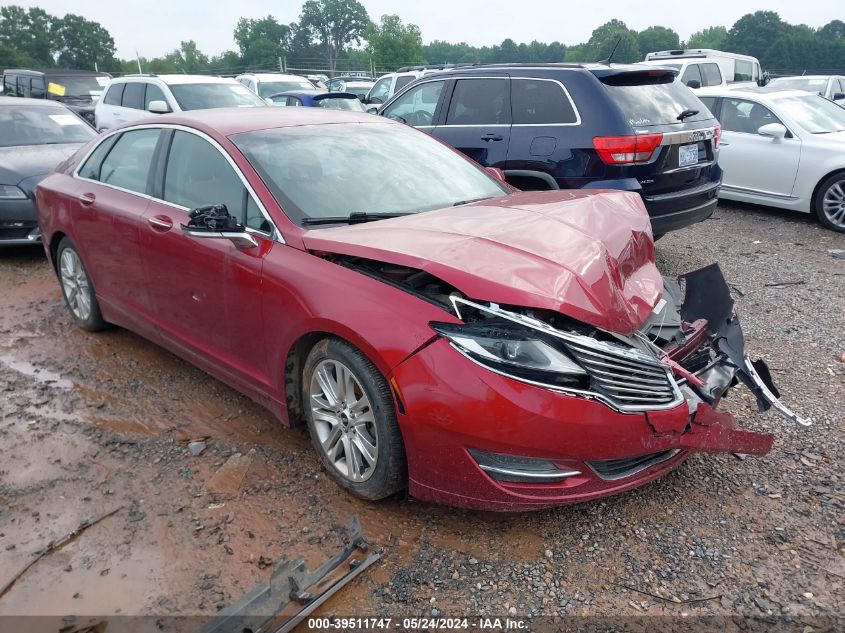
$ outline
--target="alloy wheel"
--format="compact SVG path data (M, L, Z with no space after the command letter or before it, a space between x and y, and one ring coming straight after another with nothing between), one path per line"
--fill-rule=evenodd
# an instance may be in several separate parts
M378 445L375 416L371 403L359 380L347 366L335 360L327 359L316 365L311 378L310 391L311 418L322 450L337 471L352 482L362 482L368 480L374 472L378 458Z
M62 253L60 259L60 272L62 288L69 307L75 317L81 321L87 321L91 313L91 288L90 283L81 261L76 251L71 248L66 248Z
M822 209L825 216L831 223L840 228L845 228L845 178L833 183L825 192L822 202Z

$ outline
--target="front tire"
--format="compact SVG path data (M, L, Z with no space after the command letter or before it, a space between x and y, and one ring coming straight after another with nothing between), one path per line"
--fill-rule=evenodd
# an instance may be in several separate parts
M318 342L308 355L303 372L302 390L303 408L310 436L325 468L338 484L359 497L370 500L383 499L406 487L407 471L405 451L395 412L394 402L387 381L369 359L358 349L339 339L329 338Z
M813 209L821 224L828 228L838 232L845 232L845 172L839 172L827 178L818 188L813 204Z
M88 331L97 331L105 328L107 324L103 319L94 289L80 256L74 244L68 237L64 237L59 243L56 256L58 274L64 302L74 321L81 328Z

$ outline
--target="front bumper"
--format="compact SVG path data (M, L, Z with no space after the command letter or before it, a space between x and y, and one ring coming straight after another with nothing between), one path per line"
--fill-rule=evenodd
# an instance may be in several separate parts
M694 374L675 368L684 400L674 408L623 413L596 399L561 392L495 373L457 352L447 340L440 337L398 366L390 377L399 401L398 415L406 447L411 495L422 500L485 510L508 511L545 508L600 498L635 488L676 468L692 451L744 453L762 456L772 450L773 436L738 429L732 415L715 409L737 377L757 395L763 409L777 402L773 385L759 376L743 352L742 336L729 295L717 266L687 275L687 296L694 295L700 300L684 302L684 320L703 328L702 337L690 337L698 350L706 338L719 352L718 360ZM479 454L541 459L567 475L561 480L536 483L502 480L501 469L482 462ZM708 323L699 313L703 310L713 320ZM663 361L672 366L672 353Z
M16 245L39 244L41 237L37 222L37 215L34 200L28 198L20 200L6 200L0 201L0 246L7 245Z

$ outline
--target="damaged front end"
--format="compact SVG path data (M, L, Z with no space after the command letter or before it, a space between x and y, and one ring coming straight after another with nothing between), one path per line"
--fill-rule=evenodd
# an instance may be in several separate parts
M449 295L452 310L464 323L431 323L432 327L462 355L492 371L511 378L602 403L619 412L644 414L656 434L678 436L679 449L736 452L763 455L771 449L772 435L735 430L732 416L714 410L730 387L740 381L756 396L760 412L775 407L782 415L805 426L811 423L783 406L764 361L751 361L745 353L743 335L729 290L717 264L681 276L685 294L677 282L666 277L663 296L645 323L631 335L608 332L583 324L556 312L472 301L455 291Z

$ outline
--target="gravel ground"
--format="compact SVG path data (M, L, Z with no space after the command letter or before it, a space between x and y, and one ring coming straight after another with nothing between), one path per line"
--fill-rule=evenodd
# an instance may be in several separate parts
M16 250L0 253L0 447L0 589L41 549L88 521L121 508L40 560L0 597L0 615L78 615L63 622L71 628L90 615L209 616L270 576L272 566L285 556L305 556L312 568L341 546L347 517L358 513L370 542L385 553L382 559L320 609L319 615L407 617L444 616L571 617L547 621L553 629L581 621L570 616L644 616L645 628L685 621L702 631L702 616L717 616L710 625L721 630L740 630L752 617L804 631L842 630L845 528L842 424L845 414L845 260L834 255L845 246L845 236L824 230L810 218L747 206L722 204L712 219L659 241L658 262L665 274L678 274L718 260L734 291L750 355L767 359L787 404L814 422L804 429L769 412L758 416L752 397L738 388L722 404L747 428L774 433L775 447L767 457L742 459L729 455L694 455L675 472L640 489L599 502L528 514L496 515L431 506L403 498L368 504L342 493L322 471L303 430L283 430L271 414L186 363L124 330L88 334L74 328L61 305L57 282L38 252ZM188 449L191 440L202 440L205 448L196 456Z

